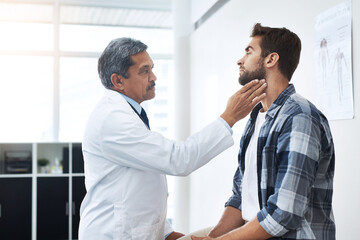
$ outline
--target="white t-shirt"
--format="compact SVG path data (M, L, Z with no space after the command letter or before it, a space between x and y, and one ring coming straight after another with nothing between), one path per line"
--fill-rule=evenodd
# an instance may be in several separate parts
M251 138L245 154L245 169L242 184L242 216L244 220L249 221L255 218L258 212L260 211L258 195L257 165L257 147L259 134L261 127L265 121L266 112L259 112L256 120L254 133Z

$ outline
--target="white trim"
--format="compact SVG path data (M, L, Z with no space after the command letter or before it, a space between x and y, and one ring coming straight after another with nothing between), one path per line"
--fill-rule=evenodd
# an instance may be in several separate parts
M68 200L69 212L69 233L68 232L69 239L73 239L72 236L72 225L73 207L72 188L72 151L73 143L69 143L69 180L68 186L69 198Z
M32 239L35 240L37 239L37 193L37 145L38 144L34 143L32 145L32 225Z
M195 30L197 29L204 23L209 19L210 19L213 14L214 14L220 9L228 2L231 0L219 0L209 8L194 24L194 28Z
M56 0L54 3L53 13L54 35L54 67L53 98L53 128L52 139L57 140L59 140L60 114L60 100L59 95L60 95L59 91L60 91L59 85L60 79L60 52L59 48L60 36L60 9L59 0Z

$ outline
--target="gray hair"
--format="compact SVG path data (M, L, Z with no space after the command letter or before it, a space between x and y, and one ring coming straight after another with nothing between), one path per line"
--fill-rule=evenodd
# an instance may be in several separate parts
M114 73L121 75L125 78L129 78L128 71L129 67L133 65L134 63L130 57L135 54L146 51L147 45L138 40L133 39L129 38L118 38L111 41L105 49L101 55L98 61L98 73L103 85L109 89L114 86L111 81L111 75Z

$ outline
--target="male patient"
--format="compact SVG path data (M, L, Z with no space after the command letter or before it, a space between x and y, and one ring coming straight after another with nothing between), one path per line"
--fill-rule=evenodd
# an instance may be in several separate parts
M240 67L239 83L243 85L255 78L261 79L265 78L268 85L265 98L255 107L247 124L241 140L238 161L239 165L235 174L233 182L233 194L225 205L225 210L218 224L204 237L191 236L193 240L202 239L321 239L331 240L335 238L335 226L332 210L333 181L335 160L333 141L327 119L314 105L295 92L295 88L289 82L298 64L301 50L301 41L297 35L285 28L276 28L264 27L256 23L251 34L252 40L245 49L246 55L237 62Z

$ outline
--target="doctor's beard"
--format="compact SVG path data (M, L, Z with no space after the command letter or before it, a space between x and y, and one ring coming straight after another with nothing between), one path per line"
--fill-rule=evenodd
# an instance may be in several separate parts
M238 82L243 86L251 81L255 79L265 79L266 74L264 65L262 59L259 62L259 67L255 70L251 72L244 71L244 74L241 74L238 79ZM244 70L246 69L242 68L240 69L244 69Z

